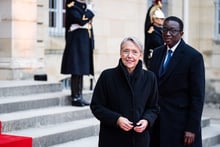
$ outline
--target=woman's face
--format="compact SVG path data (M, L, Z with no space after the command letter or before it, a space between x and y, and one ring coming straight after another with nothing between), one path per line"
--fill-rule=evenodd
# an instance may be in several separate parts
M124 64L127 69L129 73L132 73L138 63L138 62L141 58L143 53L142 53L140 48L137 46L131 41L129 41L125 42L122 46L121 51L120 49L120 54L122 61L123 65Z

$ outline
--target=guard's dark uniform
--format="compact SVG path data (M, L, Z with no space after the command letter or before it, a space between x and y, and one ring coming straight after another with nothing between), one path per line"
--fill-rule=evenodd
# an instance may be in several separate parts
M155 48L160 46L164 44L164 42L162 36L162 28L160 27L156 27L158 26L151 25L149 29L146 34L145 41L144 57L144 61L146 66L148 67L150 60L150 59L152 55L151 55L153 51Z
M65 33L66 44L63 56L61 68L61 73L64 74L71 74L71 79L72 105L81 106L87 105L90 104L83 100L82 96L83 82L83 75L94 75L93 59L94 39L92 25L92 18L94 17L94 13L91 10L87 9L87 4L82 2L78 2L77 0L67 0L66 5L66 35Z
M150 59L152 55L152 51L157 47L164 44L163 43L161 28L154 25L152 24L154 23L153 20L152 15L155 15L155 11L162 8L162 0L154 0L153 4L149 7L146 16L145 21L144 36L145 34L144 47L144 62L146 67L149 68L148 64L149 66Z
M79 28L75 30L71 31L70 28L72 24L77 24L81 26L82 26L90 22L94 16L94 13L86 8L86 4L85 3L81 3L74 0L70 2L67 1L66 12L66 44L63 56L61 71L62 74L68 74L85 75L94 74L93 63L93 58L94 40L92 26L91 24L87 25L92 28Z

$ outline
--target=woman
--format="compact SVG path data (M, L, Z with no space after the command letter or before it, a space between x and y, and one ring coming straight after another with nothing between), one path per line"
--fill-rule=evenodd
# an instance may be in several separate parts
M103 71L100 76L95 87L90 107L94 115L100 122L99 143L99 147L116 147L120 146L127 147L149 147L149 128L153 125L154 121L157 117L159 110L158 103L158 94L156 78L152 72L144 70L142 67L142 63L141 59L143 55L143 49L142 45L135 37L129 37L124 39L121 43L120 48L120 57L118 66L114 68Z

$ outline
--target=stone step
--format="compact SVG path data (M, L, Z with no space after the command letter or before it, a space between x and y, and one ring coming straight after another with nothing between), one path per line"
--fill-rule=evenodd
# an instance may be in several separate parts
M58 147L64 146L66 147L71 146L76 146L85 147L83 146L97 147L98 143L99 121L94 118L88 106L84 107L74 107L70 105L70 90L63 90L63 85L60 83L53 83L42 81L0 81L0 121L2 121L2 133L12 135L28 136L33 138L33 147L46 147L51 146ZM203 139L204 147L208 147L219 144L219 138L220 131L218 131L220 127L210 124L210 119L207 117L203 117L201 125L202 125ZM86 100L90 102L92 95L92 91L83 90L83 95Z
M211 124L210 126L202 128L203 145L203 147L209 147L213 146L217 144L220 144L220 125L218 124Z
M94 118L90 118L88 119L78 120L54 125L38 127L39 128L31 128L23 130L17 131L8 132L7 134L14 134L24 136L29 136L33 138L33 144L32 142L33 147L46 147L54 145L72 141L92 136L97 136L97 135L99 131L99 121L98 121Z
M210 118L208 117L202 117L201 126L202 128L207 127L210 125Z
M57 82L58 83L54 82L38 81L0 81L0 99L9 96L17 96L33 94L46 93L51 92L55 92L62 91L62 84Z
M32 109L42 108L55 106L62 105L69 105L71 104L69 98L68 100L68 95L62 92L55 92L51 93L47 93L35 94L21 96L17 96L1 98L0 101L0 114L3 113L9 113L14 112L27 110Z
M71 105L70 91L66 90L64 91L53 92L47 93L34 94L19 96L11 96L5 97L0 99L0 114L3 113L8 113L33 109L43 108L55 106ZM86 91L83 94L85 100L89 101L91 100L92 91Z
M93 117L93 116L88 106L84 107L61 106L60 106L55 106L57 107L51 107L39 109L34 109L26 111L22 111L11 113L0 114L0 119L2 122L2 132L5 133L12 131L25 129L33 127L33 128L38 127L45 126L62 123L67 122L89 118Z
M203 147L220 147L220 125L212 125L209 127L205 127L202 132L203 134ZM93 137L89 137L66 143L55 145L50 147L73 147L77 146L84 147L97 147L98 145L98 136L91 136ZM216 144L217 143L219 144Z
M59 144L51 146L49 147L78 147L76 146L85 147L97 147L98 145L98 136L93 136L84 138L74 141L66 142L68 143ZM202 126L208 130L210 123L210 119L207 117L203 117L202 120ZM206 133L208 132L203 132Z
M78 139L78 140L65 143L51 146L49 147L98 147L98 136L90 136L92 137L81 138L83 139Z
M75 107L71 106L70 95L70 89L62 90L63 87L61 83L52 83L43 81L0 81L0 120L2 123L2 133L10 135L33 137L33 147L46 147L50 145L53 145L71 141L86 137L97 135L97 131L99 127L99 123L93 116L88 106L84 107ZM91 101L92 91L88 90L83 90L83 96L87 101Z

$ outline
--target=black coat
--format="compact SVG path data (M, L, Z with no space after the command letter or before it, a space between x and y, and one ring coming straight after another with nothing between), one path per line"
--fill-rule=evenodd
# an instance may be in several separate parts
M204 63L202 55L197 51L193 48L187 45L182 39L180 43L177 47L172 57L165 73L161 75L160 72L160 67L162 63L167 50L165 45L154 50L153 57L151 63L150 68L156 75L158 80L159 92L159 97L160 113L157 122L159 127L159 131L155 133L160 136L160 147L184 147L183 143L184 137L184 131L188 131L192 132L196 135L194 144L189 147L202 147L201 128L201 119L203 108L204 99L205 91L205 74ZM159 137L158 137L152 143L158 143ZM156 145L151 146L155 147Z
M158 100L157 85L156 78L152 72L148 71L142 69L142 63L140 60L132 76L130 76L120 60L119 65L115 68L106 70L102 72L98 80L93 93L91 105L90 106L92 111L96 118L100 120L99 147L148 147L149 141L149 137L148 128L142 133L137 133L133 131L126 132L119 128L116 123L119 117L123 116L127 118L132 122L137 123L141 119L148 119L150 126L152 126L157 116L159 109L157 101Z
M77 2L78 1L73 0L71 1L67 1L66 8L66 37L65 35L66 42L65 49L63 55L61 69L61 73L64 74L88 75L90 75L88 74L94 75L93 59L94 39L92 25L90 29L84 28L80 28L73 31L70 31L70 26L73 24L77 24L81 26L82 26L90 22L94 16L94 13L86 8L86 4Z

